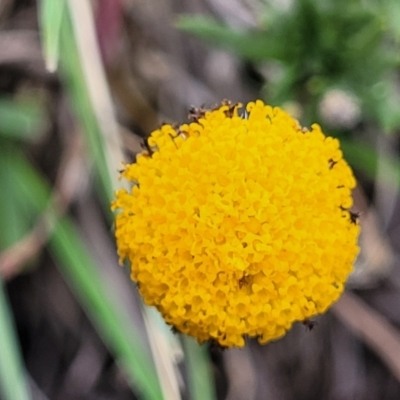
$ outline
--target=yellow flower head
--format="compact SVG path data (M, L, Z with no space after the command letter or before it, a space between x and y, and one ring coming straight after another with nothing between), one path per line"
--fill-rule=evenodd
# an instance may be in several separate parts
M120 260L129 259L132 270L131 274L147 304L157 307L166 321L179 331L195 337L201 342L211 340L225 347L243 346L247 337L257 337L260 343L266 343L283 335L295 321L302 321L326 311L340 296L358 251L357 240L360 228L349 209L352 205L351 191L356 183L350 168L342 157L338 140L324 135L318 125L313 125L311 130L301 128L297 122L281 109L271 107L259 100L247 104L244 112L227 102L212 111L192 110L193 123L178 126L165 125L152 133L148 141L149 151L139 155L135 164L125 166L122 176L133 184L132 190L119 190L111 208L121 210L116 216L116 236Z

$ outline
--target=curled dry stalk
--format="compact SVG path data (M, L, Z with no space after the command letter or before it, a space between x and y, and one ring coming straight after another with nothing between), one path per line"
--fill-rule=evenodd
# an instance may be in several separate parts
M24 267L27 261L35 257L42 249L50 237L58 219L64 215L75 198L82 185L82 173L76 173L84 169L84 157L81 136L77 135L71 135L70 140L66 142L66 147L63 153L54 189L49 201L48 205L39 218L32 230L12 246L5 250L0 255L0 273L4 280L9 280L19 274Z

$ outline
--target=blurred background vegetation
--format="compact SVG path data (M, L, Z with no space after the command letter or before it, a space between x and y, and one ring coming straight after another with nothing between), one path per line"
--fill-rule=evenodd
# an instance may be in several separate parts
M1 0L0 11L0 398L5 400L34 399L193 399L197 400L318 399L400 399L400 213L399 192L400 72L400 3L396 0L163 0L37 0ZM359 212L362 226L361 251L345 294L327 315L318 318L316 327L310 332L299 323L280 341L262 347L251 340L244 349L220 351L173 334L154 311L143 307L127 270L117 264L109 202L119 185L118 174L122 161L133 161L145 137L161 122L186 121L189 105L212 107L224 98L244 102L258 98L287 109L305 126L318 121L326 133L338 137L359 182L355 195L354 211Z

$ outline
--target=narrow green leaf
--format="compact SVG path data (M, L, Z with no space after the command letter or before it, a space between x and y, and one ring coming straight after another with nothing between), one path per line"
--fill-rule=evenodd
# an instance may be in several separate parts
M281 44L273 40L269 36L267 31L257 30L259 31L246 32L238 31L220 23L211 18L202 16L197 16L181 15L175 25L178 28L192 34L206 41L215 46L224 48L233 51L238 55L246 59L256 61L261 61L271 59L280 60L282 47Z
M19 102L5 98L0 98L0 136L10 139L27 140L31 140L35 139L43 126L44 122L44 114L41 106L37 102L29 101L28 100Z
M6 229L0 229L0 251L4 250L14 244L24 236L28 232L29 224L25 214L19 208L15 201L16 195L14 185L11 177L10 170L14 169L13 164L10 162L6 163L3 156L7 152L12 148L8 143L1 143L0 146L1 150L0 155L0 185L3 189L3 192L8 194L5 196L0 196L0 226L8 228Z
M11 315L5 293L3 283L0 276L0 392L2 400L28 400L31 398L28 392L28 387L25 379L17 341L17 335L14 329Z
M116 307L108 295L104 283L101 279L95 262L85 247L75 227L68 218L64 217L56 223L50 243L50 250L57 262L58 266L73 290L106 344L124 369L132 385L140 391L144 400L159 400L163 399L156 372L150 356L145 351L139 335L135 330L133 326L128 324L128 320L121 310ZM46 206L50 195L49 188L43 180L18 152L8 155L6 162L12 159L18 161L10 171L11 177L19 192L16 201L22 201L26 203L39 214Z
M107 202L107 209L109 209L109 203L112 199L114 190L107 161L105 152L104 139L101 134L101 129L89 97L87 86L82 69L75 37L69 13L65 12L60 34L60 66L61 72L69 98L80 123L82 127L82 131L88 144L89 151L99 177L105 198Z
M400 125L399 100L398 91L396 87L396 77L388 76L380 82L375 83L367 92L369 96L365 98L369 102L368 105L371 110L371 114L375 116L376 120L385 132L392 132L397 129Z
M61 268L63 273L88 313L104 340L116 357L119 363L124 367L131 381L140 391L146 399L158 400L163 398L158 382L157 374L149 360L150 356L144 352L138 335L127 328L127 319L123 317L122 313L113 306L111 301L107 300L106 292L96 270L96 266L84 247L73 225L66 218L58 223L58 227L50 243L51 251Z
M41 32L42 44L45 59L47 68L49 71L54 72L57 68L59 57L59 40L61 24L62 22L65 4L65 0L41 0L39 6L39 23Z
M215 386L212 377L210 360L207 353L207 349L205 345L200 346L194 339L187 336L182 336L185 351L186 361L188 372L189 387L192 400L216 400L216 395Z
M387 27L393 34L398 43L400 40L400 4L398 0L387 0L383 2L383 7L385 11L385 16Z

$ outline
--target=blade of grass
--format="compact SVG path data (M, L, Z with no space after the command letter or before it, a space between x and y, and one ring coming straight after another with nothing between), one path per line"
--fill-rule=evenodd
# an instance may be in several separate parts
M2 280L0 277L0 390L1 398L5 400L28 400L31 398L28 392L28 386L25 379L16 337L18 337L14 329L10 311L7 302Z
M216 392L213 383L209 359L205 345L201 346L193 339L183 335L183 340L188 371L189 386L192 400L216 400Z
M65 5L65 0L41 0L39 3L39 22L41 33L43 51L47 69L51 72L54 72L57 68L59 57L59 49L60 31Z
M59 223L53 237L50 242L51 251L55 259L57 259L64 275L76 293L104 340L116 357L118 362L124 367L131 381L140 391L146 399L163 399L155 371L149 357L144 353L137 334L131 331L126 324L126 319L113 307L111 302L107 301L106 291L96 271L96 266L83 246L73 225L67 219L63 219Z
M110 196L119 185L117 179L117 172L124 158L118 138L117 125L114 114L112 103L98 46L92 12L88 3L77 0L68 0L68 11L62 31L62 45L71 51L61 53L61 65L67 85L88 142L92 151L91 155L102 181L108 197L104 199L108 213ZM146 326L148 336L159 376L160 381L165 397L171 398L171 388L178 388L178 383L175 372L174 363L168 348L165 344L168 340L161 340L173 334L168 330L163 331L157 330L161 335L151 335L149 331L158 327L154 320L154 314L148 315L148 308L144 308L143 312L148 322ZM178 389L176 396L180 398Z
M35 139L43 125L44 121L43 109L38 104L31 101L18 102L7 98L0 98L0 136L10 139L27 140Z
M256 61L261 61L269 59L275 59L279 60L282 56L280 51L282 47L277 41L271 39L267 33L261 30L259 31L245 32L236 30L209 17L197 15L180 15L174 26L179 29L206 41L214 46L230 50L234 52L245 59Z
M133 387L138 389L144 399L153 400L159 400L163 399L156 372L149 355L145 352L138 335L133 326L127 324L128 318L124 317L123 312L115 307L107 294L107 290L99 275L95 262L83 244L73 224L68 218L64 217L57 221L49 244L51 252L65 278L85 309L106 344L124 369ZM22 201L33 209L38 214L43 211L49 201L50 191L43 179L37 174L33 168L20 153L8 154L5 161L10 164L9 170L18 194L16 201Z
M83 32L90 31L89 37L83 38L73 29L80 24L73 25L71 10L76 10L72 6L72 2L68 0L68 6L64 15L60 35L60 72L67 92L85 138L90 156L93 162L102 187L105 208L109 209L109 202L112 198L117 182L117 171L123 158L121 152L117 157L112 153L110 143L106 143L106 140L114 145L117 140L117 130L110 97L105 79L100 57L96 46L93 29L93 25L80 27ZM94 57L95 53L97 61L90 64L92 68L88 68L88 56ZM88 7L88 4L84 5L81 1L81 7ZM87 54L83 54L86 48ZM119 157L118 161L114 160ZM83 46L87 46L90 50Z
M93 106L89 92L78 49L69 11L63 14L63 19L60 34L60 71L73 108L77 116L87 143L91 158L93 162L98 176L100 180L104 200L107 205L105 208L109 209L109 203L113 196L113 191L115 187L110 171L114 170L109 164L101 126ZM115 168L115 176L117 173L117 168Z
M7 196L0 196L0 225L3 227L7 227L7 229L0 229L0 251L2 251L16 243L19 240L27 233L30 228L30 223L26 217L25 213L21 212L21 210L16 208L14 199L16 196L12 179L10 177L9 165L4 162L4 157L12 147L7 143L1 142L0 146L1 150L0 155L0 185L3 189L4 193L7 193Z

